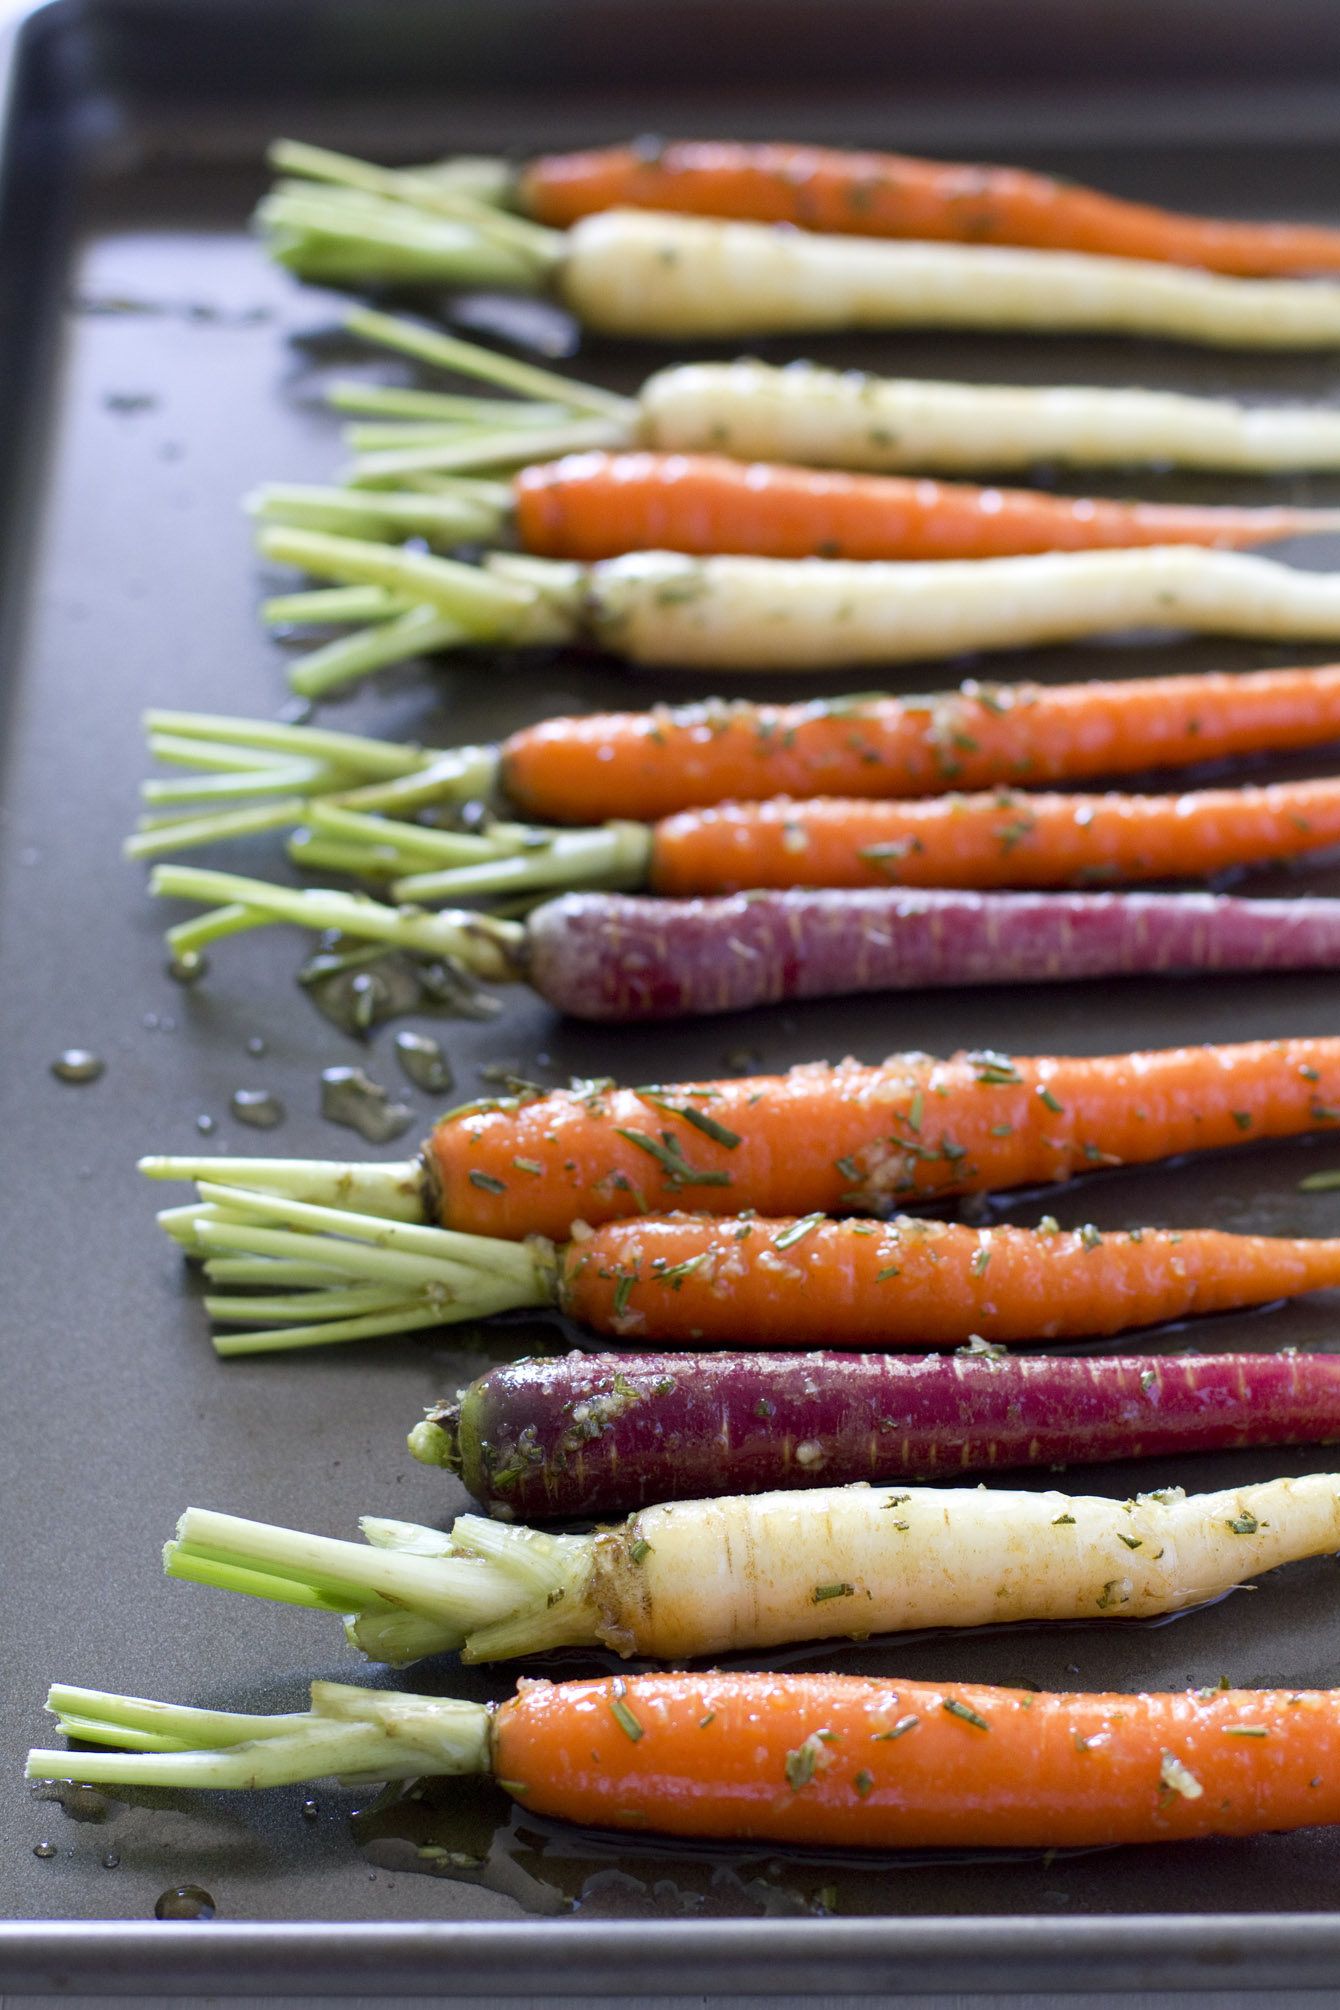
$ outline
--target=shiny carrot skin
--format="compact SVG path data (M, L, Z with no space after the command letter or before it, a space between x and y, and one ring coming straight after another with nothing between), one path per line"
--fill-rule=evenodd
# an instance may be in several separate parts
M766 1219L716 1221L677 1213L609 1223L564 1250L559 1288L562 1308L597 1331L633 1342L766 1347L783 1335L791 1347L961 1346L973 1335L1001 1342L1101 1335L1340 1285L1340 1240L1272 1238L1210 1230L1042 1231L1005 1226L987 1229L902 1217L878 1226L866 1221Z
M619 817L655 818L728 800L761 801L775 795L915 796L1006 782L1032 785L1323 743L1340 735L1340 664L1242 673L1214 673L1062 685L1001 685L969 679L958 690L917 697L875 695L783 705L720 700L641 713L603 713L543 720L511 735L501 749L501 779L507 795L526 815L579 825Z
M1170 1456L1257 1444L1325 1442L1340 1430L1340 1357L1314 1353L1087 1356L1022 1353L999 1359L963 1350L950 1354L717 1351L707 1357L640 1350L531 1359L494 1366L416 1425L408 1441L416 1459L458 1473L473 1498L525 1521L624 1514L663 1501L841 1483L959 1478L966 1472Z
M1254 1833L1340 1821L1340 1692L1200 1690L1169 1694L1042 1694L971 1684L936 1685L825 1674L716 1674L619 1677L559 1684L522 1681L494 1719L494 1771L529 1811L610 1829L842 1846L1082 1846Z
M1131 881L1207 875L1235 865L1293 857L1340 841L1340 778L1235 789L1211 789L1175 796L997 792L937 797L915 802L875 802L829 798L724 804L680 813L655 825L649 875L650 890L668 896L731 893L741 889L796 886L861 887L896 884L912 887L1101 887Z
M1340 231L1312 226L1199 218L1123 200L1025 170L797 145L680 141L652 153L626 146L539 158L525 170L518 185L523 206L536 220L564 228L586 214L623 206L798 225L804 229L848 235L1021 245L1184 264L1243 277L1340 270Z
M516 528L523 548L534 555L589 562L646 549L804 558L932 560L1187 542L1222 547L1246 546L1337 527L1337 512L1280 507L1246 508L1089 499L897 476L822 471L780 464L742 462L718 455L591 451L523 469L513 483Z
M1319 1037L1094 1057L896 1056L882 1066L807 1064L778 1077L743 1077L640 1091L604 1084L470 1105L441 1119L425 1149L435 1209L444 1225L496 1237L541 1234L565 1241L575 1219L592 1225L685 1204L710 1215L881 1214L914 1199L1067 1180L1080 1171L1340 1126L1340 1037Z

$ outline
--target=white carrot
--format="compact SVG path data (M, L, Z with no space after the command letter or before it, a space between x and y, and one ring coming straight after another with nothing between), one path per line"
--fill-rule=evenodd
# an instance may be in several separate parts
M1051 461L1077 466L1113 466L1157 462L1198 469L1243 472L1340 468L1340 413L1323 408L1255 406L1139 388L991 385L878 377L796 361L780 368L752 359L674 365L649 377L634 402L396 317L358 308L347 317L351 332L438 369L481 379L521 397L543 394L552 408L566 400L571 422L596 416L605 427L600 445L724 453L740 458L879 471L997 473ZM359 484L543 458L551 417L509 425L510 441L485 416L541 409L493 399L468 426L457 421L434 442L420 424L350 434L350 446L403 450L364 454L353 469ZM387 391L348 382L332 388L331 402L341 409L382 415ZM450 410L462 402L436 392L398 393Z
M272 560L299 565L317 576L404 593L468 628L470 641L551 643L585 636L636 664L664 664L720 671L811 670L948 657L972 650L1023 647L1144 626L1295 641L1340 639L1340 574L1304 571L1253 555L1185 546L1067 552L973 561L893 562L636 553L586 566L497 554L483 571L428 554L310 531L272 527L262 530L259 548ZM324 690L331 678L306 679L299 665L294 688Z
M400 1522L363 1521L369 1548L191 1508L164 1553L168 1574L347 1615L351 1639L375 1658L396 1662L458 1648L467 1662L500 1659L572 1643L670 1659L800 1640L1009 1621L1147 1617L1194 1607L1267 1568L1340 1548L1340 1475L1314 1474L1190 1497L1177 1488L1124 1502L1055 1492L852 1486L662 1504L589 1536L556 1536L473 1516L459 1517L449 1535Z
M558 276L559 292L585 326L604 334L661 339L710 338L871 328L927 327L1121 333L1229 347L1300 348L1330 346L1340 340L1340 285L1325 281L1245 280L1157 263L1010 247L841 237L775 229L767 225L624 209L584 217L569 233Z
M1051 461L1073 466L1111 466L1163 461L1179 467L1251 473L1340 467L1340 412L1319 408L1252 406L1159 391L1081 386L986 385L878 377L797 362L780 369L748 358L732 362L684 364L660 371L646 381L640 395L640 440L660 450L721 452L735 457L877 471L1004 472Z

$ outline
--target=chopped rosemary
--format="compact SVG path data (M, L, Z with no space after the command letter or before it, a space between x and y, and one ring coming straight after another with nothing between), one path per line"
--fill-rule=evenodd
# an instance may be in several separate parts
M811 1597L811 1602L817 1604L835 1598L849 1597L855 1595L855 1587L846 1581L816 1586Z
M684 1278L700 1266L706 1259L707 1252L700 1253L677 1264L654 1273L653 1282L669 1285L676 1290Z
M978 1277L984 1275L990 1263L991 1253L990 1249L981 1245L973 1254L970 1264L970 1270L973 1276Z
M881 1283L901 1275L900 1267L896 1265L890 1265L877 1272L875 1282Z
M922 1090L917 1090L912 1098L906 1118L907 1126L915 1133L920 1133L924 1104L924 1096Z
M699 1719L698 1728L707 1728L715 1719L716 1711L709 1711Z
M1047 1109L1056 1114L1064 1114L1065 1107L1053 1094L1046 1084L1038 1084L1036 1092L1039 1098Z
M696 1168L687 1162L672 1134L663 1133L664 1143L641 1131L615 1126L616 1134L645 1152L659 1163L671 1184L726 1186L732 1184L730 1172Z
M639 1538L630 1545L628 1552L630 1562L639 1566L652 1549L651 1543L646 1538Z
M854 1184L860 1179L860 1170L855 1161L851 1156L838 1157L834 1162L834 1167L844 1179Z
M542 1176L545 1168L539 1161L522 1157L514 1157L511 1161L513 1168L536 1176Z
M973 1068L976 1080L984 1086L1010 1085L1020 1085L1022 1081L1014 1061L1009 1057L990 1050L981 1050L971 1053L966 1057Z
M478 1169L471 1169L468 1174L469 1182L477 1188L493 1194L501 1194L507 1191L506 1183L490 1174Z
M616 1678L610 1703L611 1711L621 1728L632 1741L638 1742L644 1734L644 1729L625 1701L625 1686L621 1679Z
M872 1790L874 1783L872 1775L866 1769L861 1769L855 1776L853 1784L858 1795L861 1799L866 1798Z
M633 1287L636 1280L635 1275L626 1273L619 1278L613 1298L613 1308L616 1316L621 1316L626 1310Z
M636 1092L642 1100L650 1102L676 1116L714 1141L729 1149L735 1149L742 1141L741 1135L732 1131L705 1113L685 1104L680 1103L652 1088L644 1088Z
M1119 1531L1118 1539L1132 1551L1143 1546L1142 1539L1136 1538Z
M1224 1726L1224 1735L1238 1737L1263 1738L1268 1737L1268 1727L1256 1725Z
M1261 1525L1256 1517L1248 1511L1243 1511L1239 1517L1230 1519L1227 1525L1233 1533L1240 1535L1248 1535L1255 1534Z
M823 1222L826 1216L821 1212L816 1212L794 1222L775 1238L772 1246L776 1250L784 1250L793 1246L807 1236Z
M796 1749L787 1753L785 1763L786 1778L793 1791L797 1791L812 1781L821 1748L817 1739L811 1735Z
M894 1741L918 1725L920 1719L915 1715L905 1715L889 1728L872 1734L872 1741Z
M1051 1525L1055 1526L1070 1525L1075 1525L1075 1517L1069 1513L1064 1513L1054 1518Z
M1253 1117L1250 1111L1232 1110L1230 1114L1239 1130L1244 1132L1252 1128Z
M991 1729L990 1722L970 1706L956 1698L944 1698L941 1706L943 1711L986 1731Z
M1090 1251L1102 1247L1102 1234L1095 1225L1089 1223L1082 1226L1077 1232L1079 1241L1083 1249Z

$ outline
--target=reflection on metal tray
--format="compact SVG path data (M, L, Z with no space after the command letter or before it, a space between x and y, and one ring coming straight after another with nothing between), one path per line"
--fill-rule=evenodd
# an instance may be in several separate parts
M57 0L19 32L0 190L0 500L7 669L0 899L7 1353L4 1896L0 1988L178 1989L599 1992L1167 1986L1231 1973L1235 1986L1333 1983L1340 1974L1339 1838L1327 1832L1076 1856L900 1861L871 1870L826 1858L603 1843L512 1816L511 1874L483 1875L491 1816L435 1787L411 1820L334 1786L254 1796L137 1795L90 1820L18 1784L48 1678L262 1710L297 1706L311 1670L309 1616L162 1581L157 1550L188 1500L337 1532L366 1510L437 1521L465 1504L456 1484L409 1461L402 1441L425 1405L534 1332L517 1326L219 1365L200 1305L153 1226L154 1197L129 1170L138 1152L248 1149L230 1111L235 1090L270 1090L288 1111L268 1150L330 1157L351 1142L319 1118L320 1069L359 1064L432 1120L433 1098L398 1079L389 1025L363 1040L320 1017L294 984L303 949L280 930L221 944L206 982L184 991L164 973L158 912L116 854L144 767L137 713L148 704L273 715L285 699L283 646L262 638L242 493L265 478L323 481L340 458L335 425L314 394L333 357L336 301L265 266L245 230L266 136L283 130L390 159L469 147L525 151L650 129L778 134L1006 155L1144 197L1227 212L1332 217L1340 158L1340 24L1328 0L1228 1L1208 49L1199 6L1178 0L1112 29L1072 5L770 0L466 0L430 11L398 0L271 1ZM850 999L692 1027L586 1028L510 994L497 1021L412 1019L442 1038L462 1092L503 1056L527 1075L658 1079L917 1046L1088 1050L1336 1030L1335 978L1295 976ZM1340 1662L1340 1574L1321 1558L1162 1629L1099 1625L867 1643L842 1664L914 1677L1121 1687L1331 1681ZM1126 383L1332 403L1340 391L1340 357L1178 353L1151 343L914 337L811 343L820 359L917 375ZM322 715L332 724L443 743L489 739L543 713L707 693L702 679L637 677L577 652L401 669ZM1333 1200L1296 1188L1335 1149L1318 1140L1101 1179L1046 1203L1065 1219L1176 1221L1315 1234L1335 1227ZM1167 641L1063 648L1000 666L1043 678L1285 661L1277 648ZM1079 1483L1096 1491L1225 1484L1313 1467L1324 1454L1289 1450L1096 1468ZM1335 1307L1327 1298L1213 1322L1216 1347L1332 1343ZM1144 486L1165 497L1340 502L1337 478L1244 482L1160 475ZM580 352L581 374L628 390L662 357L606 343ZM153 1921L159 1893L188 1882L213 1894L215 1920L189 1929ZM1336 864L1243 881L1252 890L1340 891ZM434 1665L431 1680L475 1695L507 1693L513 1676ZM106 1060L94 1083L60 1082L49 1064L74 1046ZM269 870L271 840L236 843L220 864ZM530 1917L545 1878L577 1919ZM1289 555L1340 564L1335 540Z

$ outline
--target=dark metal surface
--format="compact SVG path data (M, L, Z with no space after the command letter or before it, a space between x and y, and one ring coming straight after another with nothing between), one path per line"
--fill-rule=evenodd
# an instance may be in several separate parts
M333 302L266 267L244 231L263 137L280 129L393 157L463 146L517 149L646 129L780 132L1004 152L1133 193L1224 211L1334 218L1340 174L1340 33L1329 5L1215 8L1218 41L1172 137L1167 79L1189 92L1207 12L1193 3L1091 12L953 3L940 55L914 6L464 5L114 5L61 0L27 24L0 192L0 498L7 648L0 879L0 1199L4 1268L3 1911L19 1924L0 1929L0 1987L25 1990L605 1991L1325 1986L1340 1977L1336 1835L1321 1833L1031 1861L891 1864L619 1847L550 1830L509 1844L481 1882L427 1875L396 1814L350 1833L354 1794L322 1788L316 1821L302 1819L302 1795L140 1795L81 1822L19 1784L21 1752L48 1735L40 1698L50 1678L237 1707L294 1708L312 1674L360 1674L328 1622L161 1580L157 1550L188 1500L341 1534L365 1511L436 1521L464 1504L459 1490L405 1455L403 1437L426 1403L498 1354L556 1337L520 1328L218 1365L196 1294L152 1224L156 1193L130 1171L138 1152L206 1149L334 1156L365 1149L317 1115L319 1068L357 1059L432 1118L430 1101L397 1079L389 1028L365 1052L319 1018L292 985L300 948L283 930L223 943L201 988L182 992L163 973L160 912L116 849L134 814L145 704L273 714L284 698L283 651L257 631L258 580L237 498L259 479L325 480L342 453L313 389L332 354ZM1338 1030L1334 977L895 996L653 1031L581 1028L517 993L497 1024L439 1027L467 1095L480 1065L512 1058L529 1074L705 1075L745 1052L760 1064L966 1045L1081 1051ZM1322 1558L1174 1626L1004 1633L849 1650L843 1668L1100 1687L1332 1682L1340 1662L1340 1574ZM1339 359L1200 355L1147 344L923 337L826 344L816 354L909 373L1149 384L1333 402ZM542 713L705 690L573 656L401 670L322 717L331 724L450 742L488 737ZM1336 1227L1335 1199L1297 1194L1300 1174L1340 1158L1336 1145L1299 1143L1087 1183L1048 1202L1066 1223L1174 1222L1321 1234ZM1156 639L1011 659L1001 672L1061 676L1285 661L1277 649ZM1322 1465L1328 1454L1263 1452L1071 1475L1095 1490L1214 1485ZM1222 1345L1331 1344L1336 1304L1324 1297L1209 1328ZM1151 494L1340 501L1340 481L1163 479ZM190 1881L214 1894L213 1926L154 1925L157 1894ZM289 1117L266 1141L229 1119L230 1094L272 1087ZM580 371L631 388L659 357L607 346L578 357ZM107 1073L87 1088L56 1082L49 1063L74 1044L103 1054ZM1007 90L984 98L985 55L1001 17L1015 20ZM409 1683L504 1695L513 1676L416 1669ZM1340 891L1335 865L1254 878L1251 889ZM227 859L241 869L278 870L278 846L258 839ZM1299 563L1340 565L1333 539L1292 550Z

